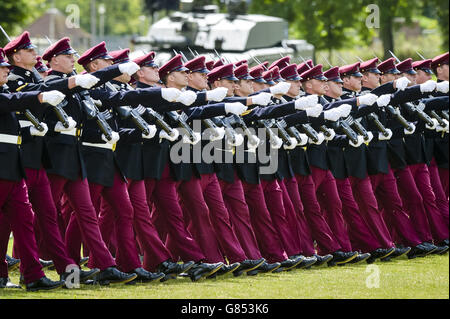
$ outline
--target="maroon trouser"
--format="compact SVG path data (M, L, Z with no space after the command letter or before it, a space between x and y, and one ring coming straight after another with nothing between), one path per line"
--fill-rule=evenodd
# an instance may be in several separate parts
M391 168L387 174L379 173L380 174L370 176L370 178L375 195L384 210L384 218L386 218L388 224L392 225L397 235L395 237L401 244L409 246L416 246L422 242L415 230L408 216L403 209L403 203L399 194L396 180Z
M116 245L116 252L115 257L118 268L122 271L128 272L141 267L141 263L139 257L134 237L133 224L133 218L134 212L127 189L127 184L117 171L114 177L114 183L112 187L106 187L102 185L94 183L89 183L89 187L93 205L98 213L100 230L106 243L113 232L115 227ZM110 204L111 210L101 211L101 203L102 199ZM106 223L102 228L102 220L106 215L106 220L110 214L114 221L113 225ZM103 211L103 216L99 214Z
M442 186L447 199L449 198L449 169L445 168L438 168L439 172L439 174Z
M419 198L423 198L423 204L424 210L419 218L421 223L418 224L414 223L414 219L410 213L410 218L416 228L417 233L418 233L420 237L420 232L417 228L417 226L424 225L422 229L427 229L431 231L427 237L427 239L422 241L429 241L432 239L438 243L445 239L449 239L449 230L436 204L436 197L431 186L430 175L426 164L415 164L408 167L411 173L412 181L417 187ZM402 191L400 191L404 204L413 198L412 192L405 191L402 195ZM399 190L402 189L399 182ZM428 223L429 227L426 227Z
M9 242L10 234L12 230L17 249L18 257L21 259L20 270L24 277L25 284L31 283L45 276L39 261L38 250L35 238L33 225L34 214L28 198L27 189L24 179L18 182L0 180L0 277L4 278L8 277L8 270L5 258Z
M273 224L283 245L283 247L288 256L293 256L301 253L301 246L297 236L296 237L289 224L284 202L283 191L277 180L268 181L266 180L261 180L261 186L264 192L265 202L270 213Z
M264 193L260 184L249 184L242 180L242 183L246 201L249 208L251 222L263 257L270 263L280 262L286 260L288 257L285 251L284 251L282 243L275 228L265 201Z
M354 198L358 205L360 214L371 231L382 247L383 248L390 248L394 246L393 240L380 210L373 190L371 181L369 177L362 179L354 177L348 177L352 188Z
M330 171L311 166L311 174L316 190L317 198L319 201L321 209L326 212L326 220L335 238L343 250L347 252L352 251L352 249L347 229L342 212L342 203L337 188L336 182L334 177Z
M311 256L315 254L314 242L304 213L304 207L300 197L298 184L296 178L285 178L280 184L283 191L283 201L285 206L288 222L292 230L301 246L302 255Z
M376 237L371 231L362 217L363 213L360 213L360 209L355 200L349 178L344 179L336 179L336 183L339 195L342 202L343 216L348 227L347 228L353 250L356 250L364 252L371 252L381 247L381 245Z
M116 265L114 259L108 250L102 238L98 223L96 212L92 202L87 179L79 179L75 181L71 181L61 176L50 174L48 176L51 186L53 198L55 202L61 198L63 193L65 193L71 206L74 210L71 216L66 233L66 244L69 254L73 260L80 261L80 244L81 240L88 246L90 253L89 264L89 268L98 268L102 270ZM74 237L79 239L72 241ZM75 231L75 235L70 233Z
M246 202L243 187L241 182L235 173L234 183L228 183L219 179L219 183L225 204L228 210L231 223L234 231L246 256L251 259L256 260L262 258L251 222L249 209Z
M188 228L188 230L201 248L208 262L216 263L225 261L224 256L220 248L218 239L210 218L210 211L203 194L201 180L193 176L189 181L181 182L178 187L178 191L181 201L181 205L184 215L185 222Z
M304 213L310 229L312 237L318 244L318 254L323 255L333 253L341 249L340 244L336 241L332 232L324 217L317 199L316 190L315 192L316 187L311 175L306 176L296 175L296 177L299 189L299 193L304 207Z
M170 169L168 164L162 175L161 180L157 180L151 201L153 202L156 208L152 213L152 220L163 242L167 238L166 245L176 262L180 257L184 262L193 261L197 262L205 259L203 252L199 245L186 228L182 209L179 203L179 199L177 189L179 182L174 181L170 174Z
M57 217L57 211L54 203L48 178L45 169L38 170L26 168L28 196L35 214L35 225L39 230L39 235L46 258L53 261L58 274L64 273L67 266L77 264L74 260L70 258L67 249L60 233Z
M136 237L137 240L144 256L143 265L146 270L153 271L163 262L171 259L171 255L161 240L156 229L151 221L151 215L147 201L146 187L144 181L136 181L128 179L128 183L127 185L129 197L134 211L133 218L133 226ZM111 203L103 199L99 220L100 226L111 224L111 219L114 224L114 214L108 213L112 211ZM118 244L116 238L116 248Z
M210 220L215 232L216 236L224 255L225 255L230 263L241 262L247 259L247 257L241 246L232 226L231 227L230 215L224 201L219 183L216 174L203 174L201 177L200 182L202 189L204 199L210 211Z
M428 168L430 175L430 180L432 188L436 198L436 204L445 222L447 227L449 227L449 199L444 190L439 173L439 169L434 158L433 158Z

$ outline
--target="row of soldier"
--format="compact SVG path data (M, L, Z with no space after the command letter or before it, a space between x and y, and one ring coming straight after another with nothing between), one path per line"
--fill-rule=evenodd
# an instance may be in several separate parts
M20 258L20 270L28 291L62 287L74 272L83 284L98 282L99 284L165 281L184 274L194 281L232 273L237 276L329 265L330 266L390 260L405 255L411 258L448 252L448 52L431 60L412 62L411 58L395 65L393 58L378 64L378 59L332 68L325 72L311 61L292 65L288 57L249 69L246 61L226 65L222 60L207 63L203 56L185 62L180 54L161 67L154 63L155 52L130 61L128 49L108 52L104 42L90 49L76 61L85 68L85 74L77 75L74 70L76 52L66 37L47 48L41 59L49 63L38 65L34 47L26 32L6 45L0 56L0 254L6 255L11 229L14 235L14 256ZM21 287L8 281L8 262L0 264L0 287ZM190 160L207 149L225 159L212 162ZM50 260L60 276L61 281L50 281L41 270ZM276 170L267 174L260 150L276 157ZM175 161L173 151L181 145L188 146L189 160ZM8 257L10 268L19 265L19 259ZM88 272L78 268L88 260ZM438 83L430 79L434 71Z

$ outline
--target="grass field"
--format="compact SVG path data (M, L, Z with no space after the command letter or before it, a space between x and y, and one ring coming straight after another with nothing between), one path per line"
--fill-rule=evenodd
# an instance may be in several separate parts
M370 267L366 264L330 268L326 267L314 268L307 270L298 270L276 274L267 274L254 277L243 276L235 278L231 275L212 280L203 280L193 283L188 279L180 278L163 283L138 284L131 286L120 285L107 287L93 286L83 286L79 289L61 289L47 292L27 293L25 289L17 290L0 290L0 299L449 299L449 254L442 256L431 256L410 260L403 258L388 262L378 262ZM19 283L19 273L15 271L10 274L13 283ZM47 276L53 279L59 278L55 271L46 271Z

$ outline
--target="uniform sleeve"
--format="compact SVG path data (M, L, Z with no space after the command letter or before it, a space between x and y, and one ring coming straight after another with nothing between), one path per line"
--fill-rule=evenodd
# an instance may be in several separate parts
M27 109L31 109L36 107L40 107L42 105L38 99L39 92L34 91L34 92L7 93L0 93L0 114L10 113L11 112L24 111Z
M257 107L251 110L246 114L244 112L243 118L246 122L250 121L254 121L262 119L270 119L279 118L296 112L295 106L295 102L290 102L283 104L275 105L264 107Z

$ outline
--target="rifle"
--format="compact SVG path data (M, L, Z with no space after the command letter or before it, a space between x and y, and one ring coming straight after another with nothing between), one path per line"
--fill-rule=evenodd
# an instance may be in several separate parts
M409 103L404 103L405 108L411 113L416 113L419 118L423 121L429 126L433 126L433 122L430 116L423 111L423 108L419 108L419 107L412 103L408 102ZM421 104L423 105L422 101Z
M153 118L157 125L168 134L171 135L173 134L173 130L165 121L163 115L155 111L151 108L147 108L147 112L150 117Z
M182 128L187 132L189 138L192 142L196 142L196 138L194 133L192 129L187 123L186 121L187 117L185 113L182 113L182 115L179 114L175 111L171 111L166 113L172 121L176 122Z
M368 115L369 120L372 120L375 125L380 132L386 137L389 136L389 133L385 127L380 121L378 115L374 113L372 113Z
M98 126L100 130L109 142L112 138L113 130L107 122L103 114L99 111L98 107L101 107L102 105L101 101L94 101L90 96L87 90L86 90L79 93L82 98L81 101L82 108L87 115L88 119L95 119Z
M389 105L384 108L390 113L390 114L394 116L397 120L407 131L411 132L413 131L413 127L410 124L402 115L399 110L396 110L393 106Z
M116 110L120 116L124 119L126 119L131 118L136 127L145 135L147 135L150 133L148 124L141 116L136 110L131 107L127 106L121 106L116 108ZM118 90L114 85L107 81L106 86L115 92L118 92Z

